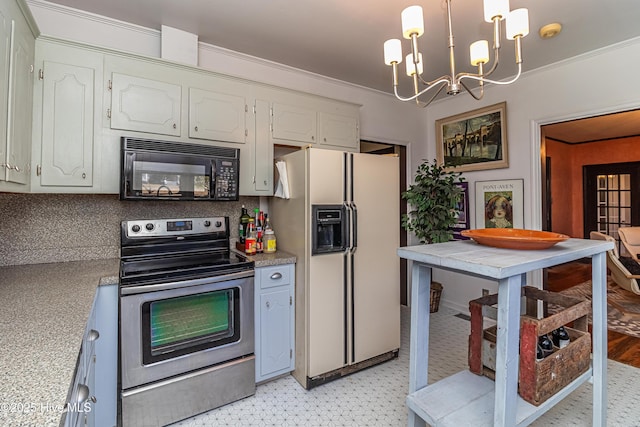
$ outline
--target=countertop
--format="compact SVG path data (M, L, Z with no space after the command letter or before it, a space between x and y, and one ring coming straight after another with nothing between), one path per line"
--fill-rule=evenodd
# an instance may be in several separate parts
M98 285L118 284L119 259L109 259L43 264L34 264L0 267L0 365L0 375L2 379L0 390L0 426L58 426L67 394L71 383L85 327Z
M286 252L282 251L276 251L275 253L265 254L265 253L248 256L246 257L254 262L255 268L258 268L271 266L289 264L295 264L297 259L296 256ZM236 252L241 253L246 256L243 252L236 250Z

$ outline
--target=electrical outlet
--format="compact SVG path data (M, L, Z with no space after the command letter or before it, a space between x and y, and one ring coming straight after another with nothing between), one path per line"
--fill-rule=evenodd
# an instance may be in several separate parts
M484 296L489 295L490 291L488 289L484 289L483 287L482 292L482 296Z

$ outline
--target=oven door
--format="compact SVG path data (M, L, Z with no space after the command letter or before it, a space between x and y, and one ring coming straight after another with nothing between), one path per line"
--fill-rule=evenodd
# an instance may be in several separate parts
M250 271L230 274L210 278L121 288L121 344L122 388L126 389L254 354L254 272Z

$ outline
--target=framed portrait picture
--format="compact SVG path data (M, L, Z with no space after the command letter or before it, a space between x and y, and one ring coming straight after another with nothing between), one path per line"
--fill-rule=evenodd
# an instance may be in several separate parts
M456 240L467 240L468 238L461 235L461 231L470 229L469 195L469 190L468 192L469 185L468 181L455 184L462 189L462 193L457 208L458 212L457 223L452 226L451 229L453 232L453 238Z
M523 179L515 179L513 180L479 181L475 182L476 216L476 221L475 228L479 229L484 228L524 228L523 189Z
M508 167L508 155L506 119L506 102L500 103L454 116L436 120L437 163L447 170L454 170L458 172L504 168Z

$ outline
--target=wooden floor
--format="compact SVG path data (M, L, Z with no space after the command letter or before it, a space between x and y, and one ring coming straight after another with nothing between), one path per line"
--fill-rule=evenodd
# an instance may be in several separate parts
M582 283L591 278L591 267L590 263L572 262L547 269L547 280L546 289L550 291L558 292L575 285ZM609 359L615 360L632 366L640 368L640 338L633 337L609 330L608 333L608 355Z

